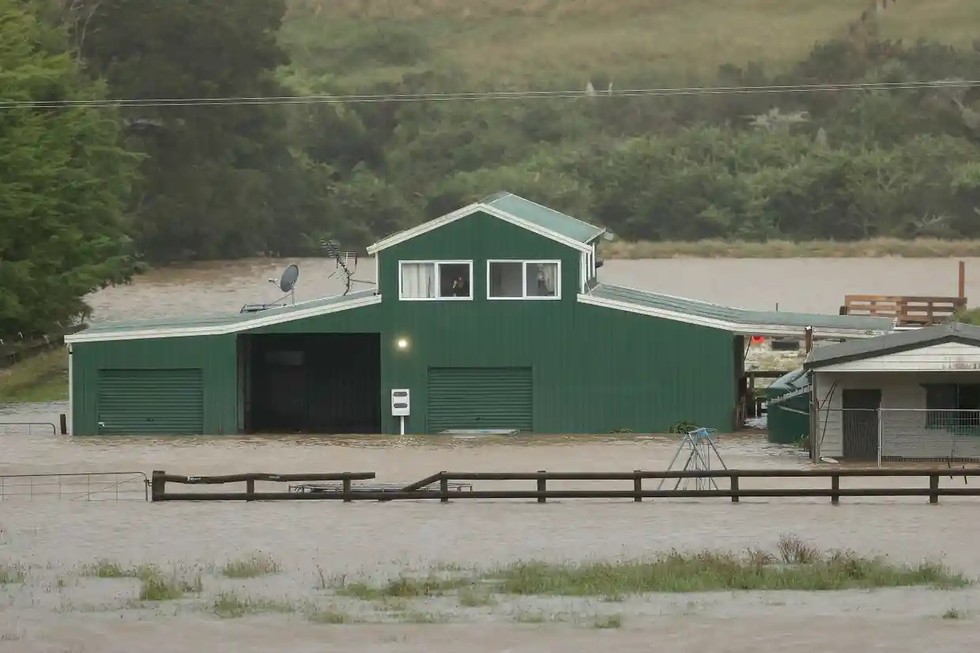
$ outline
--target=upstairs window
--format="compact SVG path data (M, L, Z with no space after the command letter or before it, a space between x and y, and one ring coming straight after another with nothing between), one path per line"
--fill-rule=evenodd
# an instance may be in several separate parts
M399 263L399 297L403 300L472 300L472 261L404 261Z
M560 299L560 261L518 261L490 260L488 264L488 299Z

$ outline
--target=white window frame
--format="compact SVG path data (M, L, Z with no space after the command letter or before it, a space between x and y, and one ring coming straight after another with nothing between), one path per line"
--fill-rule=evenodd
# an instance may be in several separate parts
M486 267L486 295L488 301L506 301L510 300L525 301L553 301L561 299L562 283L562 260L520 259L488 259ZM492 263L522 263L522 290L523 296L515 297L495 297L491 295L491 267ZM529 264L556 264L555 294L551 296L527 296L527 268Z
M472 301L474 298L474 260L400 260L398 270L398 291L399 301ZM406 264L434 264L436 272L437 293L441 282L440 271L439 269L441 265L467 265L469 270L469 294L467 297L443 296L431 297L404 297L402 293L403 286L402 281L403 266Z

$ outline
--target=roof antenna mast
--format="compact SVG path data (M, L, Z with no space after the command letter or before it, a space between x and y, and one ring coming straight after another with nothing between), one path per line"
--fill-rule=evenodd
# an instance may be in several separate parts
M334 272L327 277L331 278L339 273L343 275L344 281L344 290L343 295L349 294L353 283L371 284L374 282L354 279L353 276L356 270L358 259L357 253L343 250L339 241L335 239L324 238L320 240L320 246L326 252L327 256L334 259L336 263L336 267Z

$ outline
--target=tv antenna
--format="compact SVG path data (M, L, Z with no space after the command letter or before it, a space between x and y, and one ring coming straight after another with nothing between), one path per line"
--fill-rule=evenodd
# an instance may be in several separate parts
M344 251L339 241L335 239L329 239L325 238L320 240L321 247L328 255L336 261L336 267L334 272L327 277L331 278L340 272L344 278L345 289L342 295L346 295L351 291L352 283L371 284L375 282L354 279L353 276L357 266L358 256L356 252ZM353 266L349 265L351 260L353 260Z

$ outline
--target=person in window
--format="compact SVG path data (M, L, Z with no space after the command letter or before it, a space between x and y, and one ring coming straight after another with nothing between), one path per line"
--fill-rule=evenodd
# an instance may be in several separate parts
M538 296L550 296L554 293L549 289L544 267L539 265L537 275L537 284Z
M459 297L468 297L468 291L466 287L466 282L461 272L453 279L452 288L452 296Z

